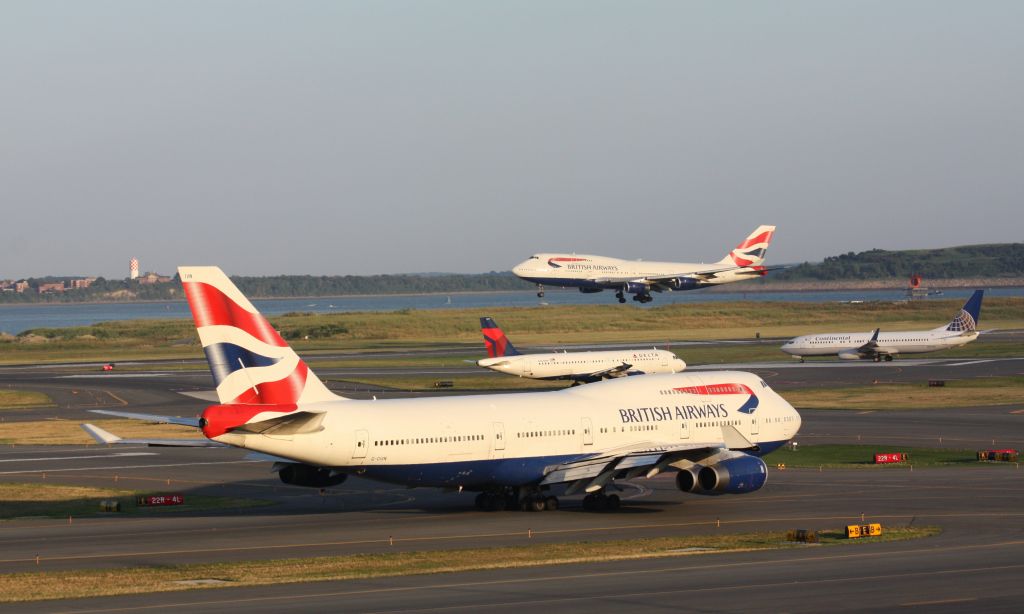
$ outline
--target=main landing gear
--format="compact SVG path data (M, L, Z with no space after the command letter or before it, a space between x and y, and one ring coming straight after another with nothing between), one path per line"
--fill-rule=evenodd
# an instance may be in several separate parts
M538 298L542 298L545 296L543 284L537 284L537 296Z
M615 295L618 300L619 304L627 302L622 291L618 291Z
M615 494L605 494L603 490L586 495L583 500L583 509L589 511L614 511L619 509L621 505L621 500L619 496Z
M633 300L642 303L648 303L654 300L649 294L636 294L633 296ZM623 302L625 301L620 301Z
M880 355L876 354L873 358L874 362L881 362L883 359L888 362L893 360L893 356L888 354L884 355Z
M488 491L478 494L475 500L475 506L482 511L498 511L505 510L512 511L516 510L537 512L546 511L556 511L559 507L559 502L556 496L546 496L540 491L529 491L521 494L513 489L504 489L496 491Z

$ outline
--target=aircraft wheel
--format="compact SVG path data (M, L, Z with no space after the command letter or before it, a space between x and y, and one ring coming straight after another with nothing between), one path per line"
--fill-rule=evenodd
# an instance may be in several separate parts
M595 509L595 503L594 505L595 497L593 494L588 494L583 498L582 505L584 510L591 511Z
M618 300L619 304L626 303L626 299L623 297L618 298Z
M545 499L538 497L536 498L531 498L529 501L529 507L530 511L539 512L545 511L546 507Z
M554 511L558 510L559 506L559 502L557 497L552 496L544 499L544 503L546 511Z
M893 360L893 357L890 355L886 355L885 357L885 361L889 362Z

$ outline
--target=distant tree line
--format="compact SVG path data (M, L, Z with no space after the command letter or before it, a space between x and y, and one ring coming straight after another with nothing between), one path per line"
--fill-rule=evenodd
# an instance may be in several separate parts
M771 279L779 281L821 280L866 280L908 277L913 274L920 274L926 279L942 279L976 277L1024 277L1024 243L977 245L925 250L891 251L876 249L858 253L853 252L826 258L822 263L805 263L769 275Z

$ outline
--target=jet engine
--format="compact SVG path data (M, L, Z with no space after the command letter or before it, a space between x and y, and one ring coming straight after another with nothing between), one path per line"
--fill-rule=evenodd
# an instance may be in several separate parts
M845 350L839 352L838 355L839 358L845 360L859 360L863 357L855 350Z
M289 463L279 470L279 477L284 484L317 488L324 488L341 484L347 479L347 475L343 473L334 474L332 469L302 464Z
M584 287L579 287L578 289L580 293L589 294L602 292L604 288Z
M758 490L765 484L767 477L767 469L765 464L759 457L744 455L721 461L715 464L701 468L697 476L700 490L694 491L700 494L719 494L723 493L736 494L748 493ZM677 476L677 486L679 480Z
M698 481L699 465L695 465L689 468L682 469L677 473L675 479L677 488L682 491L691 493L700 491L700 487Z
M698 284L697 280L689 277L678 277L671 280L670 285L673 290L687 290L697 288Z
M633 294L644 294L648 293L649 289L647 285L639 282L634 282L626 282L623 286L623 292Z

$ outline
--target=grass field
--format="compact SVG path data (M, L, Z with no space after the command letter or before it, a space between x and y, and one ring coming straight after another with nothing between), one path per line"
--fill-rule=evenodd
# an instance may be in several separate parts
M58 484L23 483L0 483L0 520L8 520L21 517L45 517L64 518L97 515L100 511L100 502L106 500L116 500L120 502L122 511L116 514L145 514L149 513L244 508L271 504L267 501L246 498L218 497L188 494L183 505L154 508L136 506L136 497L150 493L142 491L74 486Z
M670 340L733 339L754 339L757 332L764 337L787 337L815 332L872 330L876 325L891 330L935 327L949 319L961 305L959 300L929 301L906 303L870 303L858 304L778 302L740 302L640 307L629 305L556 306L478 310L414 310L328 314L288 314L270 319L273 324L299 352L321 350L357 350L466 344L483 349L478 324L480 315L491 315L498 320L515 343L523 345L553 345L577 343L627 342L661 345ZM0 342L0 364L32 362L194 358L202 356L191 320L173 320L141 320L99 323L94 326L30 331L34 334ZM984 328L1024 328L1024 299L999 297L986 300L983 315Z
M76 445L97 443L80 427L81 422L70 420L44 420L40 421L7 422L0 424L0 444L9 445ZM181 439L186 438L204 439L199 429L176 425L160 425L129 419L106 419L94 420L90 419L89 422L123 438L142 438L149 437Z
M53 405L52 399L47 395L40 392L5 389L0 389L0 410L29 407L44 407Z
M947 381L943 387L931 387L925 382L902 384L886 384L841 388L820 388L785 391L784 396L796 409L835 409L880 411L981 406L1024 405L1024 376Z
M393 553L211 564L151 566L122 569L41 572L0 575L0 602L13 602L188 590L203 588L231 587L455 572L475 570L521 568L573 563L623 560L641 558L690 556L724 552L806 547L785 541L785 532L766 532L745 534L639 539L599 542L579 542L461 550ZM856 545L930 537L939 533L937 528L884 527L882 536L857 540L845 540L837 528L819 533L820 543L829 546L841 544Z
M787 467L830 468L868 468L880 470L887 470L910 466L919 467L949 466L972 467L1015 467L1014 463L983 463L976 460L976 451L935 448L917 448L887 445L800 445L796 452L787 447L781 448L765 457L766 461L771 468L781 463ZM905 463L875 465L873 461L875 453L893 453L902 452L909 454L909 461Z

